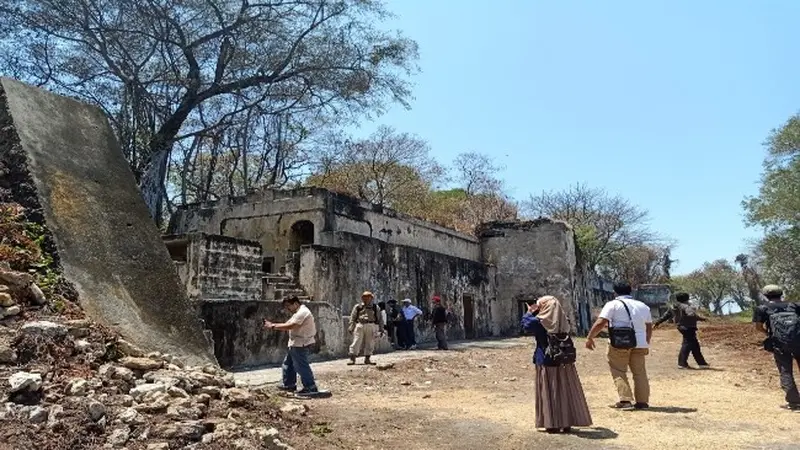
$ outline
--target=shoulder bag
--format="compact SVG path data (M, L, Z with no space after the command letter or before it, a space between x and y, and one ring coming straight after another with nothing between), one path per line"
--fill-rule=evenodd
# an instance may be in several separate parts
M637 347L636 331L635 330L633 320L629 309L627 305L623 300L619 300L623 305L629 318L630 326L626 327L611 327L609 323L609 331L610 345L615 348L620 349L632 349Z

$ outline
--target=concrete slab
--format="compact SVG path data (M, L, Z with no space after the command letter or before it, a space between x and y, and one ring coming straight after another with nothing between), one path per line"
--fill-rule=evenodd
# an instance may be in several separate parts
M117 330L128 339L144 348L182 356L190 364L215 362L210 344L204 336L198 316L190 304L160 235L145 206L133 176L104 114L97 108L8 79L0 78L0 164L4 201L15 201L43 217L46 227L52 235L64 274L77 288L81 305L91 317Z

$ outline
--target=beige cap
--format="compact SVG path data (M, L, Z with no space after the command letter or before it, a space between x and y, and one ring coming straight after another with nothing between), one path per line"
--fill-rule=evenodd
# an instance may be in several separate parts
M369 291L365 291L361 296L362 298L365 297L370 297L374 298L374 297L373 293Z

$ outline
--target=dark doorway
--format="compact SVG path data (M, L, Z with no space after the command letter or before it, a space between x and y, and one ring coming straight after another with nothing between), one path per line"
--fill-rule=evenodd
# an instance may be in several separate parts
M474 304L472 296L467 295L463 295L462 298L464 313L464 330L466 339L474 339L475 335L474 330Z
M266 274L270 274L273 273L274 268L275 258L273 257L264 257L262 260L262 272Z
M299 251L302 246L314 244L314 226L312 222L303 220L305 221L299 221L293 224L290 231L289 250L292 251Z

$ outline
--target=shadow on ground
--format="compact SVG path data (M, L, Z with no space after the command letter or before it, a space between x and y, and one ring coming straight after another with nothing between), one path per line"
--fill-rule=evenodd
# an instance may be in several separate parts
M592 440L601 440L614 439L620 436L615 432L607 428L601 427L596 427L588 429L573 430L570 434L583 439Z

